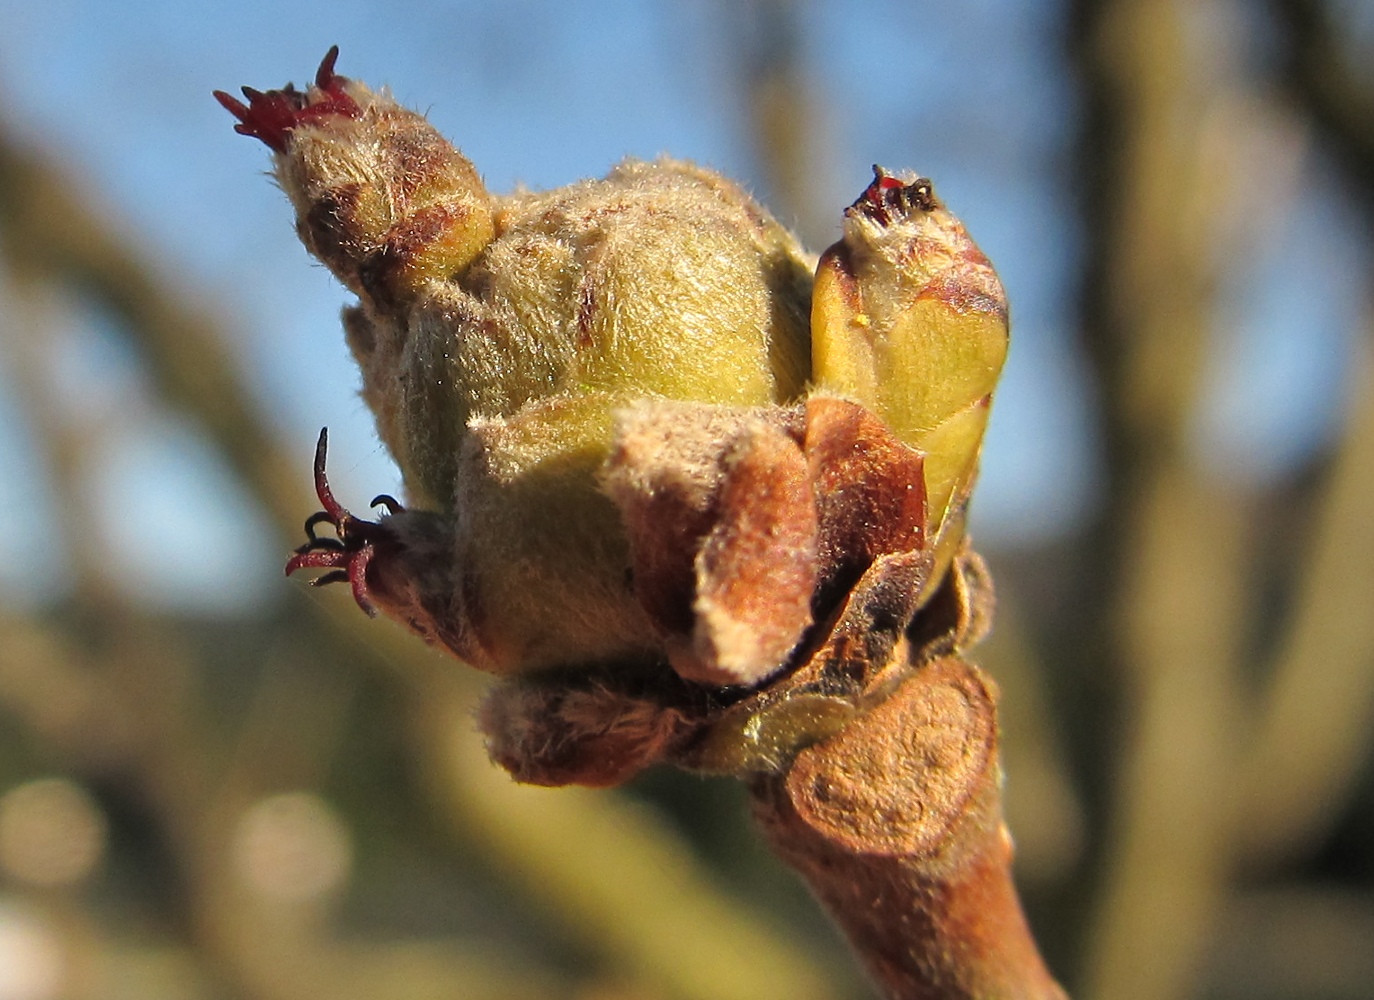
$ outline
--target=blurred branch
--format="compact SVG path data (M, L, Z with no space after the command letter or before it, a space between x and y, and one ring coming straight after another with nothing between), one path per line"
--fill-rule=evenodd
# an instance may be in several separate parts
M138 348L166 398L204 425L237 471L284 525L296 522L305 485L295 463L287 461L273 441L264 420L249 400L236 361L226 349L228 334L210 313L185 301L76 190L59 166L15 144L5 129L0 126L0 232L9 254L27 271L83 289L123 322L124 331Z
M1248 861L1257 864L1271 863L1311 847L1333 822L1369 762L1374 740L1374 619L1369 612L1374 589L1374 526L1370 498L1374 496L1374 377L1366 363L1348 419L1348 427L1319 508L1292 625L1287 633L1258 719L1254 745L1246 760L1243 817L1239 827Z
M1355 427L1332 483L1291 633L1257 721L1240 680L1241 654L1259 593L1246 576L1246 554L1257 546L1244 498L1219 489L1189 460L1186 438L1211 337L1213 289L1229 263L1239 214L1234 170L1218 174L1206 151L1245 149L1244 117L1224 112L1227 86L1202 79L1198 29L1180 4L1141 1L1079 6L1080 65L1091 110L1082 150L1090 185L1085 197L1093 244L1085 311L1090 351L1101 377L1114 484L1108 520L1124 525L1119 551L1107 550L1120 573L1112 590L1129 733L1098 919L1093 929L1085 995L1108 997L1180 997L1189 994L1242 847L1256 856L1283 852L1327 823L1349 790L1368 745L1363 733L1374 693L1368 654L1374 643L1360 609L1374 590L1359 560L1371 558L1358 492L1367 488L1364 432ZM1258 720L1255 754L1243 739Z
M1122 529L1119 554L1107 550L1118 571L1109 613L1123 686L1125 734L1105 868L1085 968L1084 996L1160 1000L1188 995L1229 875L1232 770L1238 750L1240 693L1238 663L1248 608L1244 558L1249 522L1238 498L1209 485L1189 461L1186 440L1211 339L1212 301L1222 259L1218 242L1231 228L1215 167L1204 155L1209 93L1190 45L1190 11L1171 1L1119 0L1076 5L1081 83L1092 109L1085 128L1080 162L1089 167L1085 205L1093 245L1085 299L1085 336L1098 373L1112 459L1112 505L1106 517Z
M1232 498L1202 489L1184 472L1161 476L1132 530L1132 565L1128 571L1123 650L1131 675L1126 680L1128 703L1115 815L1082 994L1087 997L1181 998L1188 995L1229 878L1234 776L1241 717L1236 669L1248 589L1240 571L1246 540Z
M691 1000L814 1000L838 995L833 982L805 953L774 938L763 924L719 890L684 845L650 813L621 796L578 788L547 789L514 784L503 771L473 763L486 757L472 722L476 705L469 691L453 683L450 671L437 670L424 686L426 696L415 704L424 778L432 782L436 804L447 811L453 824L564 920L582 945L602 953L613 967L635 977L663 984L671 996Z
M1317 124L1354 189L1370 211L1374 213L1374 91L1373 78L1356 74L1344 33L1326 0L1269 0L1281 29L1280 38L1284 48L1284 79L1290 91Z
M330 988L339 987L333 998L420 1000L539 1000L566 995L546 976L528 968L519 968L508 958L457 941L436 941L353 945L328 956L333 970ZM199 973L195 953L187 949L133 944L102 936L89 941L83 960L83 973L64 996L71 1000L107 1000L111 997L136 997L140 1000L184 1000L224 996Z
M294 903L260 898L244 883L232 845L244 810L266 791L278 790L262 780L313 745L296 717L266 740L266 768L242 754L227 778L215 768L214 728L203 721L204 710L189 682L196 667L163 637L139 640L129 633L115 637L118 645L97 660L58 634L18 620L0 620L0 710L19 722L88 779L103 785L118 784L157 818L192 917L190 935L202 974L231 983L241 995L269 1000L295 1000L303 996L328 996L346 1000L437 995L541 997L549 995L549 984L528 970L500 969L497 961L463 956L456 944L445 946L449 955L424 947L360 949L332 941L319 903ZM103 997L119 970L118 945L95 926L67 912L65 941L80 976L71 996ZM400 955L426 958L419 967L399 962ZM422 983L420 972L433 974Z
M1354 998L1367 995L1374 980L1374 950L1368 946L1374 939L1374 908L1367 892L1344 890L1329 885L1241 891L1227 907L1223 940L1212 975L1198 994L1217 1000L1289 1000L1296 997Z
M997 594L997 623L988 639L978 646L978 658L1000 688L999 708L1002 755L1007 776L1004 798L1008 825L1016 840L1015 868L1019 880L1043 886L1068 878L1078 863L1083 849L1083 809L1054 729L1046 681L1046 666L1038 657L1026 632L1022 610L1004 587Z
M46 383L46 353L55 341L53 288L21 258L8 252L0 239L0 266L8 280L5 286L7 304L12 315L0 318L0 340L26 425L38 446L36 450L45 458L55 486L56 516L61 535L51 545L55 560L65 556L74 568L75 588L84 600L100 600L110 581L103 570L106 563L98 541L90 539L85 491L80 488L80 468L94 446L90 427L67 427L51 401L51 387Z
M748 138L760 173L767 185L767 201L777 217L800 234L804 246L815 248L830 242L835 232L829 206L822 212L816 173L816 150L823 147L816 133L820 110L811 93L803 53L803 29L797 0L750 0L740 5L721 5L744 90L744 105L748 110Z

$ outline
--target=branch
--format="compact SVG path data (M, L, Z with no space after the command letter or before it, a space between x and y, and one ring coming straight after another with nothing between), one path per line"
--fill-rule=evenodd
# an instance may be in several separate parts
M1235 135L1206 132L1225 121L1215 102L1231 96L1224 80L1207 79L1186 3L1120 0L1107 4L1078 3L1079 67L1091 113L1081 136L1085 206L1094 244L1084 292L1085 339L1100 381L1111 485L1105 519L1114 537L1098 554L1114 579L1096 605L1073 613L1094 621L1100 650L1112 658L1095 669L1120 671L1121 714L1100 734L1096 758L1114 763L1112 813L1088 950L1085 995L1095 997L1173 997L1186 994L1230 877L1234 771L1240 750L1240 657L1248 610L1245 556L1250 526L1239 497L1214 483L1190 459L1188 435L1212 343L1213 301L1237 204L1208 151L1233 148Z
M1288 629L1260 710L1252 752L1247 755L1241 830L1248 862L1255 864L1292 856L1306 845L1313 846L1349 798L1368 759L1372 738L1369 722L1374 704L1374 621L1368 613L1369 594L1374 593L1374 533L1371 529L1370 498L1374 493L1374 387L1366 364L1348 416L1347 429L1321 500L1292 625Z

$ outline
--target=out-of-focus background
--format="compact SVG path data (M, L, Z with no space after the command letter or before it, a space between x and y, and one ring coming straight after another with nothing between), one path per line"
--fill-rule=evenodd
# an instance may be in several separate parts
M299 247L261 144L236 136L210 89L306 82L329 44L342 45L341 69L419 107L475 161L493 188L556 186L603 172L621 156L672 152L739 177L819 251L877 163L926 173L998 266L1013 302L1014 346L988 441L973 530L1001 585L996 635L977 655L1003 685L1007 804L1028 911L1051 965L1078 998L1374 998L1374 327L1374 6L1354 0L852 3L332 3L323 6L0 0L0 843L0 1000L398 998L857 998L871 995L806 893L755 841L736 784L656 771L621 793L519 789L486 763L469 718L482 681L352 607L347 593L282 581L281 564L313 502L308 471L317 428L330 426L335 489L352 507L399 484L360 400L337 318L348 297Z

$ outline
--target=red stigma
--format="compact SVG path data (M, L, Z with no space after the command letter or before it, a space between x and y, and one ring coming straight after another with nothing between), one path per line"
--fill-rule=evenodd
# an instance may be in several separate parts
M278 153L286 153L291 131L303 125L335 114L357 119L363 111L346 89L347 79L333 71L340 51L336 44L327 52L315 75L314 84L306 92L298 91L291 83L281 89L262 92L249 87L240 88L248 101L247 105L226 92L214 91L215 99L239 121L234 130L241 134L257 138Z
M927 212L937 207L930 181L922 177L910 185L889 174L876 163L873 167L874 178L850 207L849 212L860 212L879 224L886 226L891 224L895 217L906 217L916 210Z
M368 566L377 553L376 543L389 537L391 531L380 522L363 520L350 513L335 499L326 473L327 429L322 429L317 445L314 463L314 483L317 496L323 509L310 516L304 523L308 541L297 548L285 567L286 576L304 568L325 569L330 571L312 581L315 586L348 581L356 603L370 616L375 616L377 610L370 597L367 575ZM374 499L372 506L385 506L392 515L405 509L391 497L383 495ZM315 528L326 523L334 529L336 537L317 537Z

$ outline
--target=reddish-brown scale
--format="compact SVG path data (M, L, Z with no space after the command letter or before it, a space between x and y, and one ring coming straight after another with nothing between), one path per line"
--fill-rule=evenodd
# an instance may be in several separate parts
M820 524L821 556L828 592L847 592L878 557L892 553L920 551L924 546L927 515L923 456L897 439L872 413L851 402L820 397L807 402L804 447L815 489Z
M792 436L771 425L761 424L743 430L724 457L724 474L717 502L716 521L696 556L697 596L694 605L698 618L695 638L698 651L710 654L697 670L677 662L676 669L690 679L719 684L752 684L781 666L811 622L811 602L818 580L818 534L817 507L805 457Z
M584 270L578 290L578 309L576 318L577 346L580 350L588 350L593 346L596 320L601 306L599 292L606 287L606 244L603 238L584 249ZM607 210L611 214L622 214L627 207L622 203L616 203ZM588 217L597 218L603 227L609 215L603 216L601 211L595 210Z
M988 313L1006 322L1008 318L1008 309L1004 293L987 270L972 266L960 265L948 269L931 280L917 296L917 300L934 299L946 305L958 313L973 312Z
M689 635L696 621L692 603L697 588L693 560L702 540L712 527L717 514L712 507L694 508L682 494L665 488L646 492L635 507L625 510L625 525L632 555L633 582L636 595L654 624L666 634Z
M845 304L852 314L862 314L864 310L861 290L856 276L852 253L848 244L844 242L838 242L824 252L820 259L817 271L828 270L834 273L838 279L838 288L844 298Z
M393 180L393 194L401 202L408 205L418 192L434 183L441 166L451 158L452 148L438 136L427 132L418 134L413 131L392 131L386 135L384 144L387 156L392 165L389 173Z
M461 204L441 203L416 210L389 230L382 246L358 265L358 277L364 289L376 301L386 302L393 298L395 286L417 259L448 233L461 229L462 222L471 212Z
M933 299L960 313L975 311L993 314L1006 323L1009 317L1005 292L988 259L979 248L965 239L950 264L932 277L916 296L916 300ZM944 243L931 239L918 237L902 250L901 260L914 263L922 258L929 259L943 251Z
M946 260L950 259L947 240L939 238L927 232L922 231L901 245L897 251L899 265L905 269L920 271L922 262L929 262L942 259Z
M590 275L582 281L578 294L578 307L576 323L578 348L589 351L593 343L593 325L596 313L596 289L594 275Z
M341 183L327 191L320 193L297 225L298 233L309 249L336 274L342 277L349 274L355 266L354 261L361 241L351 222L364 195L362 183ZM346 283L353 287L351 281L344 277Z

